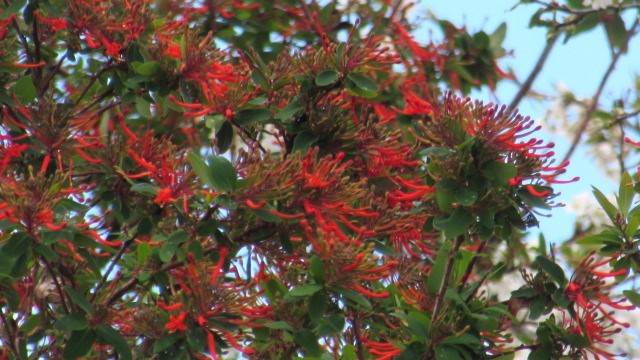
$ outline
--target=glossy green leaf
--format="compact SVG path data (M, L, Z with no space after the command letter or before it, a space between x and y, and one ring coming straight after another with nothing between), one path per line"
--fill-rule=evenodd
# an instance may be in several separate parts
M150 197L156 196L158 192L158 187L148 183L138 183L133 185L132 185L130 190L141 194Z
M73 330L83 330L89 328L89 323L85 316L85 314L81 313L76 313L68 315L63 317L56 321L54 327L58 330L68 331Z
M631 290L624 290L623 293L629 302L638 307L640 307L640 294L635 291Z
M464 234L468 233L470 227L474 222L473 216L462 208L456 208L447 220L444 225L442 229L446 238L451 239Z
M0 247L0 258L5 259L10 259L18 257L24 254L32 244L31 238L25 233L21 232L17 232L10 237L9 241L4 244Z
M27 3L27 0L14 0L9 2L9 5L0 12L0 20L3 20L7 18L12 15L19 15L20 10L24 8Z
M62 355L64 359L75 359L79 358L83 356L92 348L94 343L96 339L96 333L91 329L86 329L82 330L72 331L70 338L65 342L65 346Z
M216 134L216 145L218 150L220 154L226 153L233 141L235 136L235 132L233 126L229 121L224 122L219 130Z
M430 295L436 295L443 281L446 265L450 256L449 251L451 247L450 242L446 241L448 242L443 243L436 256L435 263L432 267L427 279L427 290Z
M466 187L465 188L461 188L455 191L455 198L457 203L464 206L469 206L473 204L474 204L477 199L478 195L476 191L470 188Z
M271 117L271 112L269 109L261 108L256 108L252 109L246 109L238 111L235 115L234 118L235 123L240 126L244 126L256 123L266 123Z
M213 156L209 161L210 177L214 188L218 191L230 192L234 190L237 182L237 175L236 170L229 160L221 156Z
M93 308L90 302L86 299L84 295L74 289L70 286L66 286L64 289L67 294L74 304L87 313L93 313Z
M562 287L566 286L567 280L563 269L559 265L552 261L542 256L537 256L535 262L540 266L542 270L548 274Z
M295 136L293 145L292 152L300 152L304 154L311 148L311 146L319 140L319 137L313 133L309 131L303 131Z
M294 333L294 339L297 344L301 346L304 351L306 357L317 357L322 354L322 350L318 343L318 340L315 334L311 331L303 328L299 330Z
M633 186L633 181L631 177L627 171L624 171L620 181L619 191L616 197L618 207L623 217L627 217L632 204L635 193Z
M322 285L318 284L305 284L307 285L302 285L294 288L290 290L287 294L285 298L298 297L306 297L311 295L317 292L322 289Z
M204 160L198 155L194 153L190 153L188 156L192 167L199 179L209 186L213 186L213 182L211 178L211 173L208 166Z
M265 327L272 329L279 330L287 330L293 332L294 328L288 323L284 321L277 321L275 322L270 322L265 324Z
M110 326L105 324L100 324L94 329L99 339L112 346L118 355L120 359L127 360L132 360L132 355L131 348L126 341L122 335L116 330Z
M33 83L32 75L28 75L20 78L15 84L13 91L15 95L22 104L27 104L36 99L37 93L36 89Z
M600 190L592 186L592 189L596 199L607 215L611 220L611 221L615 223L616 217L619 213L615 206L614 206Z
M517 168L515 165L501 162L499 161L494 161L489 163L484 164L481 171L484 177L488 179L495 186L504 186L508 185L510 179L514 178L517 174Z
M331 85L338 81L339 79L339 75L335 70L329 69L327 69L320 72L316 75L315 80L316 85L321 86L326 86Z
M291 119L292 117L303 109L302 105L298 99L297 98L293 100L288 104L279 112L275 115L275 119L281 120L283 121Z

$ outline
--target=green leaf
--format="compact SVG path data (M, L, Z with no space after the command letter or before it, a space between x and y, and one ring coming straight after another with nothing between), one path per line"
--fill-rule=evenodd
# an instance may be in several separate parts
M478 195L476 191L468 187L463 188L459 189L455 192L455 196L456 202L457 202L461 205L465 206L469 206L473 204L477 199Z
M293 332L294 328L288 323L284 321L278 321L274 322L266 323L264 326L271 329L278 330L285 330Z
M50 261L54 261L54 262L59 260L59 256L51 247L41 243L35 246L35 252L43 256L48 260Z
M477 346L481 345L481 339L469 333L463 333L458 335L457 335L446 338L439 342L439 344L460 345L464 345Z
M132 360L132 355L131 348L121 334L116 330L110 326L106 324L99 324L95 329L97 336L107 344L111 345L117 353L121 359L126 360Z
M302 285L297 287L290 290L285 297L286 298L297 297L306 297L311 295L322 289L323 286L319 284L305 284L307 285Z
M378 92L378 88L376 84L370 79L366 77L360 73L352 73L347 76L349 80L346 85L349 92L354 95L366 98L373 98L377 96Z
M85 316L85 314L81 313L75 313L63 317L55 322L54 329L66 331L75 330L83 330L89 328L89 323Z
M353 290L342 287L335 287L334 290L346 300L347 300L362 307L367 310L371 311L372 307L371 303L360 293Z
M31 238L27 234L22 232L18 232L13 234L7 243L6 243L0 247L0 259L12 259L20 256L27 252L28 249L32 242Z
M197 351L201 351L206 348L207 344L207 336L203 330L199 327L189 327L187 330L187 340L189 345L191 349Z
M243 126L255 123L264 123L268 121L271 117L271 112L269 109L261 108L256 108L252 109L246 109L238 111L234 116L235 121L239 126Z
M328 301L327 295L322 292L315 292L311 297L309 301L309 311L308 309L309 318L314 322L319 322L324 316Z
M1 13L0 11L0 20L3 20L14 14L19 15L20 10L24 8L27 2L27 0L14 0L10 2L10 3L6 8L5 7Z
M248 208L249 212L253 213L255 216L264 221L268 222L279 223L283 222L282 218L279 217L271 212L269 211L274 208L270 205L267 205L259 209L256 209Z
M13 91L15 95L22 104L27 104L31 102L36 98L37 94L36 88L33 83L32 76L28 75L20 78L15 84Z
M69 339L66 341L63 353L63 359L76 359L81 357L85 355L92 347L96 339L96 333L91 329L86 329L84 330L73 331Z
M147 259L151 253L151 248L148 243L141 243L137 248L137 255L138 265L144 265Z
M166 243L171 243L180 244L184 242L188 239L189 239L189 234L183 230L178 230L170 234L166 241L168 242Z
M339 74L335 71L331 69L327 69L320 72L316 75L315 81L316 85L321 86L326 86L331 85L338 81L339 79Z
M312 132L308 131L303 131L298 134L295 137L293 145L292 152L300 152L305 154L313 144L319 140L319 137Z
M130 187L131 191L139 193L146 196L151 197L156 196L158 192L158 187L148 183L137 183Z
M517 168L515 165L501 162L497 161L495 161L484 164L481 171L484 177L489 180L494 186L499 187L506 186L509 180L517 176Z
M541 268L545 272L551 276L562 288L566 286L567 280L563 269L559 265L552 261L542 256L537 256L535 261Z
M631 207L635 193L633 186L633 181L631 177L627 171L624 171L620 183L618 195L616 197L618 207L621 213L625 218L629 215L629 211Z
M216 145L220 154L225 153L229 148L233 141L235 134L233 127L231 123L227 121L222 125L220 129L216 134L216 138L217 142Z
M214 188L218 191L230 192L236 189L237 178L236 170L229 160L221 156L214 156L209 160L210 177Z
M615 206L614 206L600 190L592 186L593 192L598 202L612 222L616 223L616 217L619 213Z
M444 226L442 229L446 238L451 239L464 234L468 232L469 228L474 222L473 216L462 208L456 208L446 222L445 221Z
M173 257L175 253L178 248L178 244L172 243L164 243L160 249L159 252L159 257L162 262L166 263L172 260Z
M427 288L429 295L436 295L443 281L446 264L449 258L449 251L451 247L450 242L445 242L440 248L436 257L435 263L432 268L428 276L427 281Z
M208 185L213 187L213 182L211 178L211 174L208 166L204 160L198 155L194 153L190 153L188 156L192 167L199 179Z
M339 360L356 360L358 359L355 346L351 344L349 344L342 347L342 355Z
M294 115L303 109L302 105L298 99L296 98L284 107L281 111L276 114L275 119L284 121L287 120L291 119Z
M405 318L406 322L407 320L409 330L419 339L425 341L430 339L430 331L431 319L421 312L417 311L411 311Z
M506 36L507 26L508 25L504 22L499 25L499 27L490 35L490 39L491 47L494 52L500 49L505 38Z
M436 346L434 350L436 360L459 360L460 356L458 352L454 349L448 346Z
M325 265L321 258L316 255L312 255L309 261L310 265L311 274L318 283L324 283L326 279L326 270Z
M154 61L149 61L143 63L139 62L135 62L131 63L131 65L135 71L139 74L147 76L159 75L162 71L162 67L158 62Z
M630 302L634 305L640 307L640 294L632 290L624 290L623 293L624 295L627 299Z
M620 235L612 232L603 231L605 232L595 234L587 235L583 237L576 240L576 243L582 245L622 245L623 240Z
M70 286L66 286L64 289L73 303L83 310L87 313L93 313L93 308L90 302L80 293L75 290Z
M317 337L312 331L303 328L294 333L294 341L303 348L306 357L319 357L322 353L321 347L319 346Z

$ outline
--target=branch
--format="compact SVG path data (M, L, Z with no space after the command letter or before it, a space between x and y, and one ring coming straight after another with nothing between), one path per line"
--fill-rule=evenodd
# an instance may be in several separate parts
M555 32L547 41L547 43L534 67L524 83L522 85L517 93L514 98L508 106L506 112L508 114L513 112L517 107L520 102L529 91L531 88L534 81L537 77L542 69L553 47L560 36L563 32Z
M0 311L0 319L1 319L4 326L2 327L4 328L6 332L8 337L8 341L10 345L9 348L14 355L16 359L19 358L20 353L15 336L11 329L15 330L15 326L10 326L10 325L3 311Z
M636 18L634 23L626 35L623 43L613 55L611 62L601 80L596 92L592 97L589 105L583 116L579 127L569 149L560 164L570 159L577 147L580 141L582 136L591 120L592 116L596 109L601 95L607 82L623 52L627 49L631 37L635 34L637 29L640 24L640 19Z
M458 288L458 292L461 292L468 280L470 276L477 261L482 253L485 249L487 241L482 241L479 245L474 256L469 263L465 272L459 283ZM472 243L476 241L476 240L480 240L479 235L475 234L471 235Z
M455 262L454 255L459 249L464 239L464 235L459 235L454 241L454 245L450 251L446 266L445 272L440 286L437 294L432 316L432 320L431 327L435 324L437 318L443 306L444 298L448 285L449 281L453 268Z
M125 241L118 252L112 260L100 281L97 285L91 298L91 302L94 302L96 298L99 291L106 282L109 276L115 267L117 263L124 254L129 245L133 242L133 239L137 236L133 235L135 236Z

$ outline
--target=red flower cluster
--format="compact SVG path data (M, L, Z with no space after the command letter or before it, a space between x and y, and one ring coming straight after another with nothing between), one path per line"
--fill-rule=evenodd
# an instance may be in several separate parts
M596 262L594 251L581 261L565 291L565 295L574 302L574 306L576 317L566 321L565 325L569 332L582 334L589 340L590 346L583 349L585 358L589 352L596 358L612 359L617 356L607 351L601 347L613 343L611 336L622 331L621 326L626 328L631 327L629 323L622 322L614 318L612 309L628 311L635 309L634 305L626 304L626 298L615 300L611 299L607 290L608 286L605 279L610 277L621 276L627 273L626 269L608 272L598 269L609 264L616 256Z

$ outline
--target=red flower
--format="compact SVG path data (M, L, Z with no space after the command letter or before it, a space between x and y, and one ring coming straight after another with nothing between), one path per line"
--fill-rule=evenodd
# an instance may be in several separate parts
M178 201L179 200L174 197L173 198L172 190L169 188L165 188L158 190L158 192L156 198L155 196L154 202L162 205L168 203L174 203Z
M181 311L177 316L171 315L169 316L170 320L165 326L165 330L166 329L171 333L173 333L177 331L184 331L188 329L184 323L187 314L185 311Z

